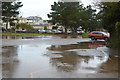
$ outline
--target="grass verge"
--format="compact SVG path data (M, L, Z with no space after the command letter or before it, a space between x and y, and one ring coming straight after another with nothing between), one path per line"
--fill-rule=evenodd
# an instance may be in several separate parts
M89 38L89 33L84 33L83 35L82 33L82 38Z

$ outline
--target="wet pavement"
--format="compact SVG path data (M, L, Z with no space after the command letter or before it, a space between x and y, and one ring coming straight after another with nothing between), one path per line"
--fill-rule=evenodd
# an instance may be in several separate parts
M80 36L76 38L73 38L69 37L65 38L57 36L47 36L41 35L43 36L3 36L2 43L2 77L5 78L118 78L118 53L107 47L106 46L107 43L103 41L92 41L89 39L82 39Z

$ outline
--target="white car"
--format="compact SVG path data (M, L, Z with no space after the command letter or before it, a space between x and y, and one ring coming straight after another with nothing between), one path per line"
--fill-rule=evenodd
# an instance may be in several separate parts
M62 33L62 31L57 30L53 30L53 33Z
M45 30L38 30L39 33L45 33L47 31Z
M51 30L46 30L46 33L53 33L53 31Z
M82 34L86 32L83 31L81 30L76 32L79 34Z

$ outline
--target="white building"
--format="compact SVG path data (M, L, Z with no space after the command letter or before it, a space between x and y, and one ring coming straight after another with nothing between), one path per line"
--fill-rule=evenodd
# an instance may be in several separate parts
M18 23L28 23L28 20L25 18L18 18Z
M43 20L41 17L37 16L30 16L26 18L28 22L27 23L32 25L34 29L44 29L44 26L47 26L47 29L51 29L51 25L50 22L49 24L47 20Z
M44 22L41 17L37 16L32 16L25 18L28 20L28 24L35 25L40 25L45 23L42 22Z

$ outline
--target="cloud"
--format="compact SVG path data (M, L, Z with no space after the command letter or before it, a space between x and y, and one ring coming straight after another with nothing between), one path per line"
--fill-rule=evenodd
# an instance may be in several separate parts
M20 0L23 4L23 7L19 10L21 11L21 15L24 17L31 16L35 16L39 15L40 16L44 19L48 19L47 14L50 13L51 9L51 6L54 2L55 1L57 2L59 0Z
M35 16L39 15L40 16L44 19L48 19L47 14L50 13L51 9L51 5L54 4L54 1L57 2L61 0L19 0L23 3L23 7L19 10L21 11L21 15L24 17L31 16ZM113 1L117 2L120 1L120 0L78 0L80 1L86 6L89 4L91 4L96 1L100 1L109 2Z

